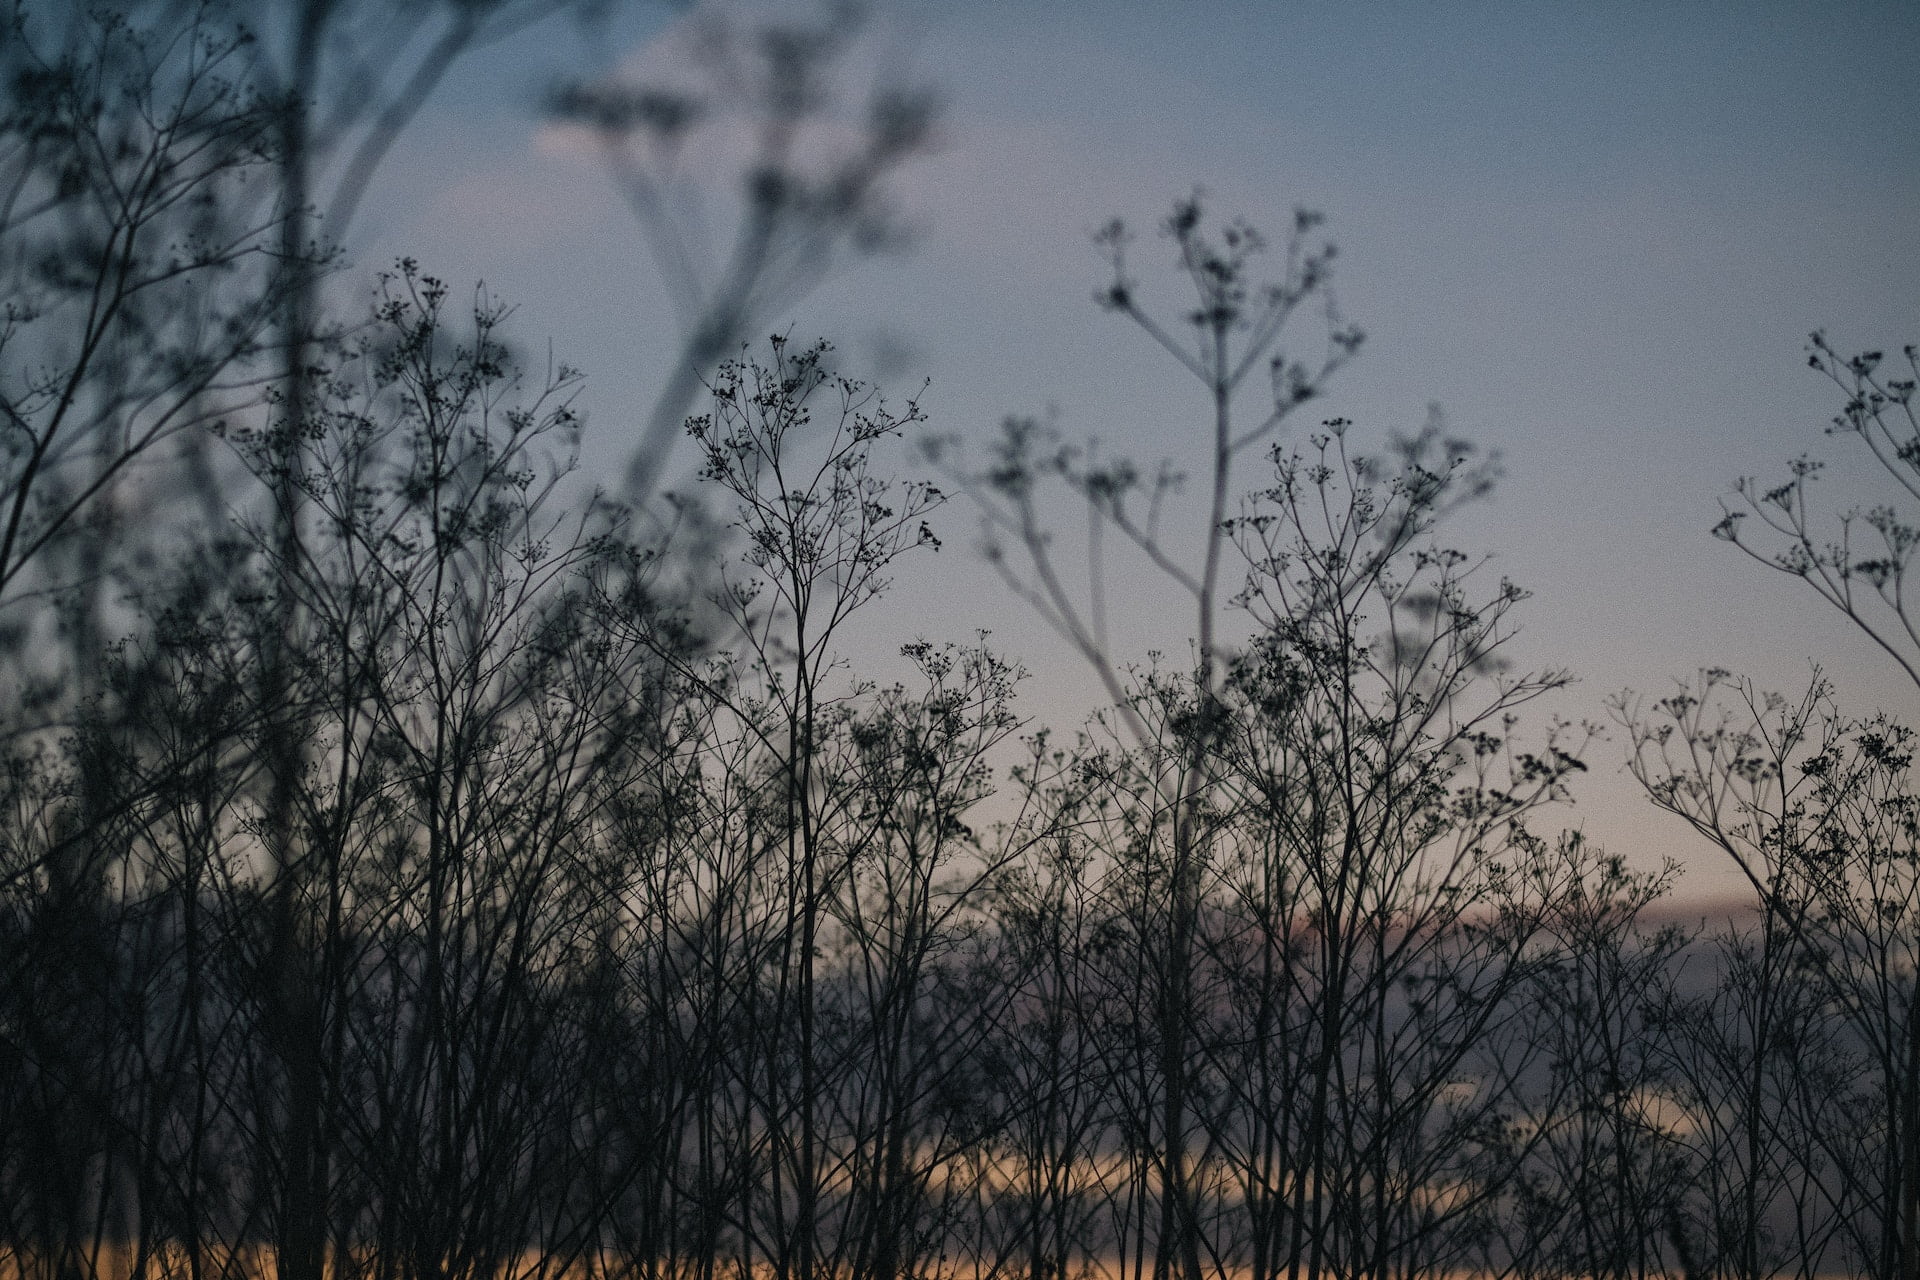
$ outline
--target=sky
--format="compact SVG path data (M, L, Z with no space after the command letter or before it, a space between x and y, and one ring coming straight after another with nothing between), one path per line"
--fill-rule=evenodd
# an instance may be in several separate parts
M1607 720L1606 699L1629 688L1653 699L1708 665L1797 693L1818 663L1850 712L1920 716L1920 695L1836 613L1708 534L1735 479L1783 477L1787 460L1809 450L1834 461L1822 484L1835 510L1880 493L1823 426L1838 406L1834 389L1804 366L1807 332L1822 328L1842 351L1920 342L1920 4L1190 2L903 0L883 9L852 65L881 65L937 88L946 106L937 149L898 175L895 194L915 233L910 253L858 263L810 295L772 327L836 341L849 368L920 399L934 429L979 446L1007 414L1051 413L1064 433L1143 460L1194 460L1208 420L1201 392L1139 332L1090 301L1106 274L1088 233L1116 214L1135 225L1144 306L1177 315L1183 301L1151 229L1176 197L1201 189L1212 209L1283 233L1298 205L1322 211L1338 248L1339 307L1369 338L1308 420L1344 415L1362 444L1417 427L1436 403L1453 431L1503 456L1505 477L1491 498L1451 522L1451 541L1534 593L1519 611L1518 666L1571 668L1579 683L1528 719ZM359 278L405 253L450 282L477 280L517 308L512 333L529 353L553 352L586 372L587 476L617 476L671 357L675 328L636 224L594 156L535 110L555 76L667 67L680 10L629 3L591 32L558 21L477 53L461 66L390 157L346 245ZM1021 705L1036 722L1072 729L1100 700L1086 668L1001 585L976 552L975 517L957 500L939 515L945 549L905 574L865 627L855 662L877 669L907 639L968 639L978 627L1032 672ZM1705 903L1738 890L1734 871L1649 807L1625 773L1618 730L1588 751L1589 771L1561 819L1642 868L1683 860L1682 900ZM1184 651L1185 614L1149 573L1125 567L1109 591L1129 602L1120 649ZM753 12L810 11L783 0Z

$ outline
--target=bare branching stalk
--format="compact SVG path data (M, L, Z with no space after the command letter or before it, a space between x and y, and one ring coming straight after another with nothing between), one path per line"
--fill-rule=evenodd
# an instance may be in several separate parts
M672 363L631 450L623 497L638 507L650 502L669 467L676 438L713 370L850 259L900 248L906 232L888 186L897 169L928 150L940 112L931 89L900 79L898 69L883 60L863 101L846 101L847 63L860 42L861 10L839 3L797 22L788 16L743 26L712 15L695 15L682 41L679 82L636 83L621 77L563 86L550 99L555 118L591 131L614 181L637 218L682 332ZM739 133L747 138L748 157L728 178L737 184L731 228L715 227L702 212L712 206L710 134L721 146Z

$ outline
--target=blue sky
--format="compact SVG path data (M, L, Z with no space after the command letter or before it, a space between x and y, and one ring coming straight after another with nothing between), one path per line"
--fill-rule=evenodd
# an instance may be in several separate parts
M1523 613L1522 662L1571 667L1582 681L1551 710L1603 719L1603 698L1629 685L1658 697L1702 665L1722 665L1791 691L1821 662L1851 709L1920 713L1920 696L1810 595L1709 538L1719 498L1741 474L1773 477L1805 449L1834 456L1833 503L1874 492L1820 429L1836 405L1831 389L1803 367L1806 331L1823 327L1843 350L1920 341L1920 5L1713 3L948 3L889 9L879 44L941 90L949 106L941 148L901 177L899 196L920 234L913 254L860 264L783 316L781 328L835 338L856 370L888 350L891 382L905 392L932 378L924 403L937 429L983 440L1004 414L1054 409L1065 431L1147 459L1192 454L1205 407L1144 338L1088 301L1103 274L1086 232L1115 213L1149 229L1174 196L1203 187L1214 209L1282 230L1296 204L1322 209L1340 246L1339 301L1370 339L1317 416L1351 416L1361 440L1416 426L1436 401L1456 431L1504 454L1508 476L1492 500L1455 522L1453 539L1535 593ZM593 160L542 129L530 110L549 77L568 67L642 65L673 15L637 4L589 39L559 23L485 52L464 67L393 155L348 248L367 270L405 252L453 282L478 278L519 307L516 337L586 369L590 472L613 475L668 360L673 331L636 227ZM1094 684L968 552L972 518L958 502L943 514L948 549L904 580L863 641L884 655L915 634L963 639L980 625L1035 672L1028 711L1069 726L1096 702ZM1688 894L1707 897L1732 886L1725 870L1652 815L1621 774L1619 741L1597 745L1571 821L1644 866L1669 853L1689 859ZM1145 573L1130 581L1138 650L1181 645L1178 609ZM1150 300L1180 305L1146 234L1137 248Z

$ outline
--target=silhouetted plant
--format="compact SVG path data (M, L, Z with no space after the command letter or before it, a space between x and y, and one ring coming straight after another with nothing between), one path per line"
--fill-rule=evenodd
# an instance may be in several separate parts
M843 67L860 40L861 9L836 3L798 21L789 16L743 24L719 14L696 14L679 40L677 75L648 83L617 76L558 87L548 105L557 119L589 130L640 226L680 325L679 348L630 456L624 496L638 504L653 499L680 427L714 369L783 308L794 304L847 259L899 247L905 230L888 185L896 170L928 149L940 112L931 89L897 78L897 69L881 61L863 102L843 101L843 85L853 78ZM707 172L690 172L710 133L748 135L748 157L727 178L738 185L730 235L715 236ZM716 255L707 246L717 240L728 246Z

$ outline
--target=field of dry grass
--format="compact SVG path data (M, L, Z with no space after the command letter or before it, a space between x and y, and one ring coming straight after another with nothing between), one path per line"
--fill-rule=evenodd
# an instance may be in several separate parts
M0 1246L0 1280L277 1280L271 1247L253 1245L239 1250L203 1249L197 1269L183 1248L150 1250L143 1259L129 1246L103 1244L65 1262L9 1246ZM551 1261L530 1253L492 1277L445 1275L437 1280L775 1280L772 1265L758 1262L749 1270L737 1261L710 1273L694 1267L663 1263L648 1267L633 1259L608 1256L559 1268ZM900 1280L1029 1280L1025 1261L1002 1266L974 1266L949 1260L925 1274L917 1273ZM1068 1272L1051 1274L1044 1280L1144 1280L1128 1259L1084 1260ZM329 1267L329 1280L361 1280L378 1272L374 1259L360 1256L349 1270ZM1458 1271L1446 1273L1423 1273L1422 1280L1501 1280L1487 1273ZM1252 1280L1250 1268L1233 1268L1209 1272L1205 1280ZM1670 1280L1662 1273L1649 1272L1638 1280Z

